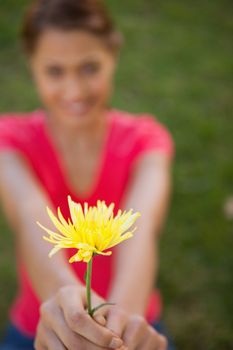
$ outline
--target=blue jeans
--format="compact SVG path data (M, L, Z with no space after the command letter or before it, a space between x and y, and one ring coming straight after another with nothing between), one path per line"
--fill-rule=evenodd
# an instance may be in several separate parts
M156 322L152 325L155 330L159 333L163 335L167 338L168 342L168 346L167 350L176 350L175 346L171 337L169 334L169 333L166 328L166 327L162 321L158 321L160 322ZM1 347L0 349L1 350Z
M33 347L34 339L34 338L26 336L19 331L14 325L10 324L7 328L5 336L3 340L3 343L0 344L0 350L34 350L34 345Z
M34 343L34 339L26 336L21 333L16 327L11 324L7 327L7 331L4 340L2 344L0 344L0 350L34 350L33 343ZM159 333L163 334L167 337L169 341L169 345L168 350L175 350L175 349L165 328L165 327L162 322L158 322L153 325L153 326Z

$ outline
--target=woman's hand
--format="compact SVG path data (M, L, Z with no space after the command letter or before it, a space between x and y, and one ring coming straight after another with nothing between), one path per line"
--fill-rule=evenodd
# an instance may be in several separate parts
M147 322L142 316L135 314L130 314L126 312L122 309L117 306L112 306L110 307L105 307L101 310L97 311L96 316L104 316L106 319L106 327L111 330L116 334L123 340L124 344L128 350L167 350L167 342L166 338L154 330Z
M54 297L43 303L40 309L41 315L40 321L37 329L37 333L35 341L35 350L62 350L66 349L71 350L86 350L115 349L123 350L123 341L112 331L105 327L106 321L104 317L100 314L95 315L95 320L90 317L85 310L86 304L86 291L84 287L71 286L67 286L61 288ZM92 293L92 299L93 305L99 305L104 300L94 293Z

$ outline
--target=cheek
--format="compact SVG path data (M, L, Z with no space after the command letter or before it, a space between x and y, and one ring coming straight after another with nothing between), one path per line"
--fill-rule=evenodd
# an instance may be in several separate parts
M60 91L59 84L56 84L43 77L41 77L35 80L38 93L43 101L48 101L52 100L58 96Z
M104 99L109 97L108 96L112 94L113 80L112 75L102 75L92 80L90 84L91 84L91 88L93 93L94 94L100 98Z

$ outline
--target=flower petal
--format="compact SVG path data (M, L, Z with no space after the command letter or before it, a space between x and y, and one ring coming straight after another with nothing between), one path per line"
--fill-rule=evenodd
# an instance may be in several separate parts
M60 222L55 216L49 208L47 206L47 212L51 220L56 228L65 236L69 236L70 234L69 230L67 230L65 226L60 223Z
M104 201L97 201L97 205L94 207L90 206L86 203L84 203L84 209L80 204L73 201L69 195L68 198L68 202L70 213L70 217L66 221L59 207L57 210L57 218L49 208L47 208L48 215L59 233L53 231L38 223L41 228L47 232L48 236L43 237L45 240L54 245L54 247L50 252L49 256L51 256L63 248L75 248L78 250L69 260L70 263L80 261L89 262L95 253L96 254L107 256L111 255L112 251L105 251L133 236L134 229L128 231L140 215L139 213L135 213L131 210L122 212L120 209L115 217L113 213L114 205L112 202L108 207Z
M57 245L58 246L56 246L50 251L49 256L50 258L55 254L61 249L63 248L61 247Z

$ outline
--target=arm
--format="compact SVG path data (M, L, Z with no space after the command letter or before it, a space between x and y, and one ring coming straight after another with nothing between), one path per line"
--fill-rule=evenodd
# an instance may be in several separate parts
M134 237L123 244L118 246L116 263L115 268L115 276L110 293L109 299L117 304L104 312L107 320L107 327L117 333L123 340L130 350L140 349L141 350L165 350L167 347L167 342L165 338L157 333L145 320L143 316L145 312L146 307L150 293L153 287L154 278L158 268L158 242L159 234L165 215L168 204L170 189L170 171L171 163L167 156L154 152L141 157L135 166L129 187L124 200L126 210L132 208L142 214L138 221L138 228L134 235Z
M132 208L142 214L138 221L137 229L133 238L129 240L124 244L117 246L118 250L115 277L110 294L110 299L122 306L125 310L142 315L144 314L149 295L153 287L155 277L158 267L158 243L159 233L167 210L170 191L170 174L171 162L166 155L160 154L154 152L145 155L141 157L135 166L130 184L124 201L126 210ZM135 290L140 290L140 293L135 294Z
M57 291L61 287L68 284L81 285L66 262L62 253L58 254L54 259L49 259L48 254L50 250L50 245L43 241L41 229L36 224L37 219L51 227L51 224L46 214L46 204L51 207L51 203L38 182L33 175L23 159L18 154L11 152L4 152L0 154L0 197L3 208L10 225L15 233L16 248L26 267L33 286L42 301L47 299Z
M41 321L38 328L39 337L36 342L36 349L42 349L46 345L48 349L65 348L62 344L66 344L67 349L81 348L98 349L102 346L107 346L114 349L119 347L123 343L115 334L104 327L96 323L85 311L86 299L85 289L75 275L61 252L56 254L53 259L49 259L48 256L51 246L42 239L42 233L40 228L36 224L37 219L48 227L52 225L47 216L45 208L47 204L51 207L49 199L30 169L22 157L18 153L10 151L5 151L0 153L0 200L7 218L15 234L16 246L18 252L25 265L34 289L41 300L46 302L42 303L41 312ZM93 301L97 304L103 302L101 298L94 294Z

